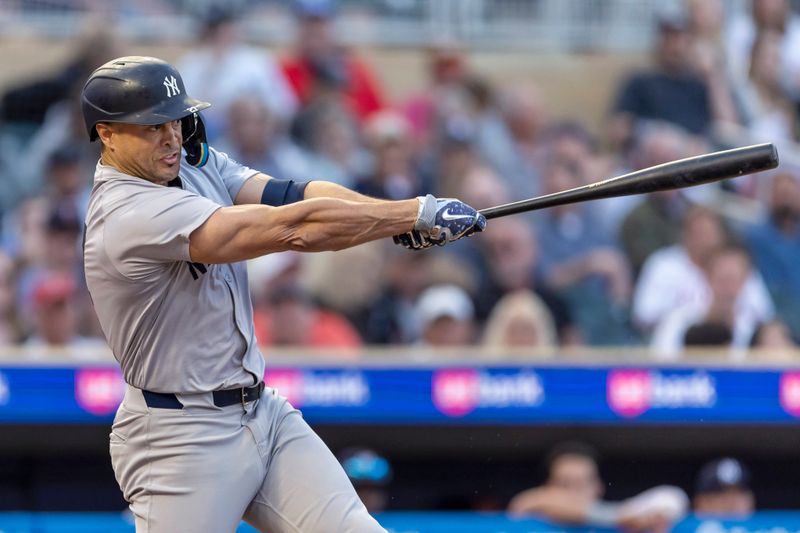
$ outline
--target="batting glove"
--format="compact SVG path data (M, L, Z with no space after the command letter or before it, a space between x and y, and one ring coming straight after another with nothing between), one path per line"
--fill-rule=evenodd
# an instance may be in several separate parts
M423 197L418 197L419 205L418 216L412 231L395 237L395 242L411 249L421 249L429 247L434 244L443 245L484 230L486 223L485 217L470 206L456 199L451 198L437 199L431 195Z
M404 234L394 236L393 239L395 243L409 249L413 249L417 250L427 248L435 245L432 241L417 230L413 230Z

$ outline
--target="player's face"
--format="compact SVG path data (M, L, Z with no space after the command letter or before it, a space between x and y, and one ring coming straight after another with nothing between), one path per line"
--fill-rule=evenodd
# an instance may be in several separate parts
M157 125L112 124L101 129L98 125L98 131L106 147L103 157L105 163L113 166L125 173L142 178L155 183L163 184L179 176L182 140L181 123L177 120Z
M566 455L559 458L552 464L548 481L548 485L560 488L572 492L582 499L593 500L602 497L602 486L596 466L593 460L586 457L575 455Z
M736 518L746 517L754 511L755 503L752 491L733 487L713 493L696 495L694 502L694 510L696 514L707 516L727 517Z

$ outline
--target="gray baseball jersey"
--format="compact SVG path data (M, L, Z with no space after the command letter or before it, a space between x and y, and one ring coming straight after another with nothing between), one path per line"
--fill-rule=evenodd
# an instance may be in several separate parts
M98 163L87 213L84 250L87 284L103 331L128 383L136 387L157 392L182 393L202 392L254 385L260 381L264 372L264 360L255 339L245 263L206 265L192 262L189 253L189 235L222 206L230 206L244 182L257 172L233 161L225 154L210 148L208 163L198 169L181 162L180 188L158 185Z

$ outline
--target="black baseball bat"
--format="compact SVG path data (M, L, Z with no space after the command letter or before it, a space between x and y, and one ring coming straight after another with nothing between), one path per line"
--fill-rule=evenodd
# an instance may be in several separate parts
M593 200L671 190L709 183L775 168L780 161L774 144L766 143L706 154L666 163L571 189L529 199L484 209L479 211L488 219L567 204Z

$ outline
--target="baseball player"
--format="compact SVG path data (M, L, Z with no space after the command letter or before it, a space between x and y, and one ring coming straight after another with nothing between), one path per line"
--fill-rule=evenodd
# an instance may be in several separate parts
M244 259L286 250L315 251L340 249L393 235L398 244L414 249L443 244L484 229L485 218L459 200L424 197L401 201L374 200L322 180L302 183L270 177L243 166L207 145L200 111L211 105L188 97L179 73L165 61L148 57L122 57L100 66L82 88L82 110L90 139L103 143L87 213L84 249L87 282L103 331L129 385L112 427L109 446L115 476L135 516L137 531L158 532L234 531L241 519L268 532L370 532L383 530L367 512L334 456L287 401L263 383L264 360L256 342Z

